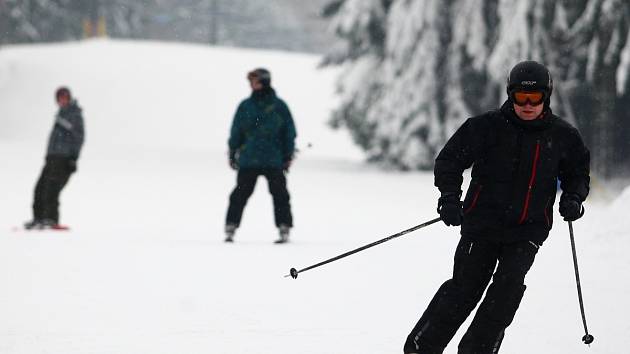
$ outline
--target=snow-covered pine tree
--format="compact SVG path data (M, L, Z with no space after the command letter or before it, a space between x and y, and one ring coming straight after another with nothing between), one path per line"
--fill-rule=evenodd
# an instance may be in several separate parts
M343 101L339 110L335 112L331 122L334 127L342 123L349 128L356 142L368 151L374 151L376 143L375 137L377 124L372 124L366 117L371 108L370 101L377 100L380 93L380 76L379 69L382 64L385 37L384 28L389 2L378 0L352 0L332 2L323 13L329 16L334 16L332 24L338 36L345 39L336 45L325 60L324 65L331 64L346 64L338 89L342 96Z
M555 85L552 106L556 112L579 127L592 151L594 171L606 177L629 172L630 148L628 134L620 133L619 127L630 128L624 110L630 106L628 89L630 3L620 0L434 0L397 0L385 1L337 0L329 13L333 16L332 25L343 44L330 53L325 62L344 65L344 70L337 85L343 100L331 119L335 126L346 126L371 159L391 164L403 169L425 169L431 167L436 153L456 128L468 117L499 106L505 98L505 79L510 68L520 60L531 59L543 62L553 71ZM373 39L374 27L382 37Z
M630 141L627 130L630 126L626 118L626 111L621 107L627 107L630 102L627 92L627 73L629 66L630 44L628 40L630 21L630 3L622 0L581 0L581 1L561 1L553 9L555 30L551 40L555 50L547 56L561 73L561 88L567 101L565 105L567 112L574 116L591 149L592 157L592 166L601 176L610 177L628 172L627 166L630 161Z

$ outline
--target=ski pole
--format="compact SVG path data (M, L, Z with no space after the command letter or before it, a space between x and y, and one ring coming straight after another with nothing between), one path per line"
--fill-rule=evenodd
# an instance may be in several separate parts
M284 276L286 277L290 276L294 279L296 279L299 273L307 271L332 262L348 256L377 245L420 229L437 222L441 220L441 217L436 218L408 229L387 237L364 246L358 248L321 262L307 267L300 270L293 268L290 269L290 274Z
M582 338L583 342L588 345L594 341L594 337L588 333L587 325L584 308L579 274L578 267L574 237L572 222L568 221L572 251L574 267L576 279L577 289L579 302L581 313L585 334Z

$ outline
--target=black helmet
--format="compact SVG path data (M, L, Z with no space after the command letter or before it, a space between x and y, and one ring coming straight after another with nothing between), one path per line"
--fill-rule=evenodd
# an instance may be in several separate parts
M507 93L509 98L514 91L522 90L525 91L542 91L545 95L545 102L549 99L552 93L553 87L553 81L549 70L543 65L535 61L523 61L514 66L510 72L507 81Z
M258 79L260 83L264 87L270 87L271 81L271 76L270 71L264 68L258 68L248 73L248 79L254 78Z

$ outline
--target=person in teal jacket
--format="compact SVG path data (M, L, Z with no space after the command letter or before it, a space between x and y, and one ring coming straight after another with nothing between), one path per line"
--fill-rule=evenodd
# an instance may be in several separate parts
M287 189L286 175L293 159L295 147L296 130L292 116L286 103L278 97L271 85L271 75L267 69L259 68L250 72L247 77L252 89L252 95L240 103L233 119L229 141L229 163L232 168L238 171L236 187L231 194L226 220L226 242L233 242L235 232L240 224L244 208L255 187L258 176L266 177L273 199L275 223L279 230L280 237L275 243L284 243L288 241L289 232L293 225L289 193Z

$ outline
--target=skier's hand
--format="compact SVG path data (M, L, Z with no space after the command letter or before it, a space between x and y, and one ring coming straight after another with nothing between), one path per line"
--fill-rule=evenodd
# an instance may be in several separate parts
M238 170L239 167L238 164L236 157L236 151L234 150L230 150L229 153L229 157L228 162L230 167L234 170Z
M569 193L563 193L560 200L559 207L559 211L561 215L565 221L574 221L580 218L584 215L584 208L582 205L581 199L577 195Z
M73 173L76 172L77 168L77 161L74 159L69 159L67 163L67 167L69 171L69 172Z
M293 160L289 159L285 161L284 160L282 168L285 173L288 173L292 163L292 161Z
M460 200L460 196L459 193L442 193L442 195L438 201L438 206L437 210L443 222L448 226L457 226L461 225L463 216L463 204Z

